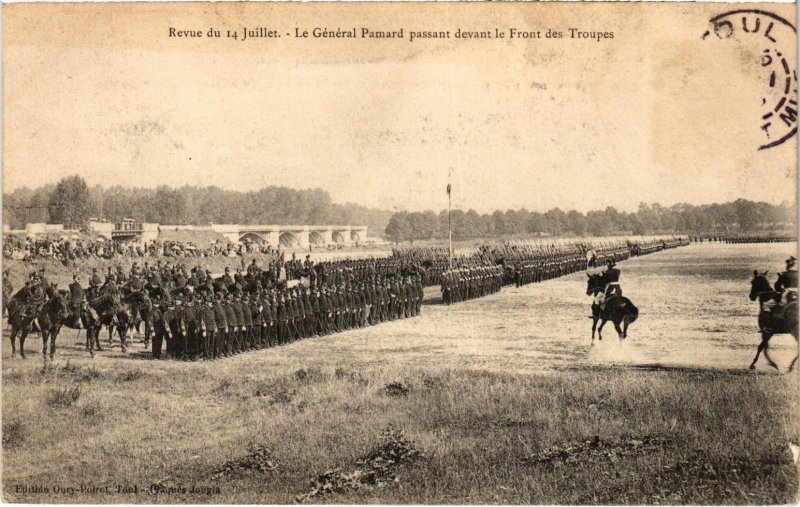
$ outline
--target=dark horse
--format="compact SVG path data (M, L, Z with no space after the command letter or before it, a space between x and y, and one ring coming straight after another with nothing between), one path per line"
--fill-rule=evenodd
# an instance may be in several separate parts
M68 306L68 302L69 292L62 290L60 291L54 290L51 295L48 301L43 305L38 313L37 320L42 335L43 347L43 361L47 364L47 346L49 340L50 342L50 361L54 358L56 346L56 340L65 319L69 313Z
M751 301L758 300L760 307L758 322L762 337L755 357L749 368L753 370L762 351L769 364L777 370L778 366L770 358L767 351L769 341L775 334L790 334L798 341L798 304L797 299L788 303L783 307L783 317L779 318L775 316L775 311L779 310L778 303L780 303L781 293L775 291L767 280L767 272L759 273L754 270L751 285L751 291L749 295ZM797 354L788 369L791 373L798 359Z
M12 348L12 360L16 355L16 339L19 335L20 345L20 358L25 359L24 343L28 333L32 330L41 307L46 303L45 299L28 301L21 291L10 298L7 306L8 312L8 321L10 329L10 337Z
M628 299L622 296L610 296L606 301L603 307L593 302L592 307L592 317L593 321L592 332L592 345L594 344L595 330L597 330L599 340L602 340L602 329L607 321L611 320L613 323L621 341L627 337L627 330L629 325L636 321L638 317L638 310L634 304ZM588 282L586 294L593 297L600 293L604 292L605 286L605 277L601 274L587 274ZM599 328L597 328L598 319L601 322Z
M90 353L93 353L90 335L93 335L97 350L101 350L99 340L99 333L102 325L105 325L109 331L109 345L112 340L112 333L116 329L120 337L122 352L127 351L127 333L131 319L129 311L121 301L119 292L103 294L89 301L89 306L96 312L96 316L91 312L84 312L84 317L90 321L83 324L87 327L87 343Z

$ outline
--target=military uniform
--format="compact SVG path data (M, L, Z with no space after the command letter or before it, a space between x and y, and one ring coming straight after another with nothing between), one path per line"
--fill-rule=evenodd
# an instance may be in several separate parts
M216 312L214 308L213 297L209 296L205 299L205 304L200 312L201 317L200 322L200 329L202 338L201 342L200 351L202 358L209 360L214 358L215 338L217 330Z

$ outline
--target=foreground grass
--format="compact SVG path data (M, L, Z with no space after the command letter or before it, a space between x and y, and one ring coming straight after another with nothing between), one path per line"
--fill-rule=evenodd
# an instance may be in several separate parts
M3 381L4 499L17 502L289 503L310 490L317 476L336 467L349 474L379 445L382 432L390 426L400 430L418 453L394 467L389 481L338 490L309 499L317 503L490 503L573 504L590 503L751 504L796 502L798 476L787 442L799 443L797 377L720 371L644 371L616 368L585 368L533 375L513 375L462 370L446 371L387 365L336 368L328 363L267 365L264 351L210 364L150 363L72 361L43 371L32 363L5 369ZM260 445L264 466L254 468L247 455ZM26 493L22 486L49 487L49 493ZM624 442L640 442L658 438L659 445L625 446ZM94 492L80 493L80 485L97 487ZM136 493L119 493L117 487L136 488ZM56 492L72 486L76 492Z

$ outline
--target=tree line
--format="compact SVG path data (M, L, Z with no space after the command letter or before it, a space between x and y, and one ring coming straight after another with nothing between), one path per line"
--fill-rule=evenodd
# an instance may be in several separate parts
M329 194L321 189L295 189L273 186L247 192L225 190L215 186L195 186L143 188L89 186L81 176L69 176L54 184L33 189L21 188L3 196L3 222L16 230L31 222L44 222L83 226L92 218L118 222L125 218L145 222L174 225L221 223L295 225L367 225L370 235L383 235L396 242L448 238L448 211L396 212L374 209L350 203L344 205L333 203ZM795 205L785 202L779 205L740 199L729 203L701 205L677 204L669 207L641 202L636 212L622 212L610 207L585 213L557 208L542 213L523 209L480 214L474 210L453 210L450 217L454 239L463 239L518 235L554 235L599 236L619 234L670 234L753 233L796 228Z
M210 223L304 225L366 225L371 234L379 235L383 233L391 215L390 211L378 210L351 203L343 204L333 203L329 194L321 189L293 189L285 187L271 186L247 192L225 190L215 186L195 186L143 188L89 186L81 176L70 176L54 184L33 189L21 188L4 195L3 210L4 223L17 230L32 222L59 223L84 227L90 219L103 219L113 222L128 218L143 222L180 225L206 225Z
M739 199L729 203L704 205L678 204L668 207L657 204L640 203L636 212L620 212L613 207L581 213L575 210L566 211L556 208L543 213L522 209L518 210L496 211L490 214L480 214L473 210L451 210L450 221L454 239L463 239L515 235L553 235L600 236L620 234L670 234L755 233L796 228L795 207L787 202L779 205ZM395 242L448 238L448 214L446 209L437 214L430 210L422 212L397 212L392 215L385 230L386 237Z

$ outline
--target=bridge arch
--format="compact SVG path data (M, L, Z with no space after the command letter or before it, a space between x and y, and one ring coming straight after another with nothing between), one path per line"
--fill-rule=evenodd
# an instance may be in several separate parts
M241 235L238 242L245 242L248 240L255 243L259 244L268 243L267 239L257 233L253 232L248 232Z
M309 240L310 244L315 245L324 245L325 243L325 239L322 233L315 231L311 231L309 234Z
M332 234L332 242L335 243L344 243L345 239L341 232L337 231L333 231Z
M350 237L351 241L356 242L362 241L361 240L361 236L360 232L356 230L352 230L350 233Z
M297 234L293 232L288 231L280 232L279 241L281 246L287 247L291 247L299 244L299 238Z

